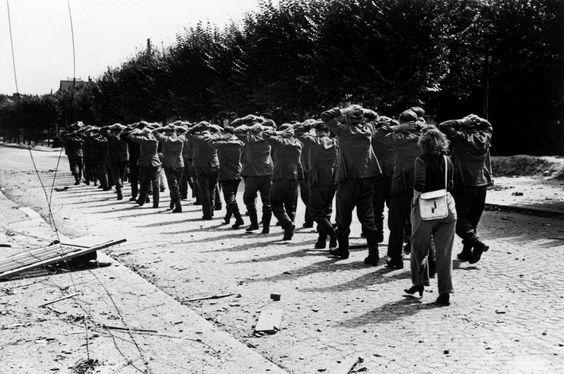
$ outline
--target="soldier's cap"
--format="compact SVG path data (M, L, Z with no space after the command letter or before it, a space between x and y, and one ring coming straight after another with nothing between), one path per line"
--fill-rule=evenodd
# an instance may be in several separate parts
M127 128L123 125L119 123L115 123L112 125L108 126L108 129L112 131L121 131Z
M140 121L140 122L135 123L134 127L139 129L144 128L150 125L148 122L144 121Z
M348 108L349 110L348 116L355 119L361 119L364 113L364 110L362 106L357 104L353 104Z
M385 116L379 116L377 120L377 123L383 125L390 125L390 126L394 125L398 125L399 123L395 120L389 117Z
M171 123L171 124L166 125L163 129L168 132L176 131L178 128L177 126Z
M329 131L324 121L320 120L315 120L315 121L312 125L315 130L322 131Z
M294 129L294 126L292 124L288 123L285 123L281 125L278 129L280 131L289 130Z
M271 127L275 129L277 128L276 124L273 120L269 119L267 119L260 123L263 126L267 127Z
M404 111L399 115L399 121L400 123L404 123L408 122L417 121L418 117L416 113L413 111L409 109Z
M419 117L423 117L425 115L425 111L422 107L418 106L414 106L409 109L414 112Z

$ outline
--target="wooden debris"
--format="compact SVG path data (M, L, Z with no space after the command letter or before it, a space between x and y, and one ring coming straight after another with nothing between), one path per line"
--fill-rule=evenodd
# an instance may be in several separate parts
M20 273L37 268L45 267L45 266L63 262L115 245L125 242L127 239L119 239L110 241L96 245L86 247L78 245L61 243L51 245L34 250L25 252L12 256L0 261L0 279L5 278Z
M363 362L363 358L356 356L351 356L344 360L331 371L331 374L349 374L354 368L357 364Z
M79 292L75 292L77 293L70 294L60 298L47 302L38 306L41 308L42 307L45 307L51 304L56 303L60 301L75 297L76 296L82 294Z
M194 298L183 300L182 303L197 301L202 300L218 299L227 297L232 296L237 294L233 293L229 293L227 294L222 294L209 296Z
M281 309L274 309L270 310L262 310L254 330L256 332L276 333L281 327L282 311Z
M156 333L159 331L148 329L143 329L128 327L123 327L108 325L103 324L102 327L107 329L118 330L128 331L141 332L152 333Z

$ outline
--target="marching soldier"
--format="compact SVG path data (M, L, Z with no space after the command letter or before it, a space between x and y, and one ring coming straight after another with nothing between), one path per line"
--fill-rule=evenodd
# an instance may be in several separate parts
M357 104L344 109L334 108L322 113L321 117L329 130L336 134L339 141L340 160L336 201L337 211L337 231L339 247L330 253L343 259L349 258L349 242L350 226L352 219L352 211L356 207L358 217L364 228L369 250L365 263L376 266L379 258L377 229L375 225L372 201L373 199L375 178L382 174L378 161L372 149L372 137L376 129L375 121L378 116L374 111L364 109Z
M390 189L390 202L388 220L388 225L390 230L390 234L388 242L388 257L387 266L391 269L403 269L402 248L406 234L411 232L410 220L411 204L413 195L414 175L414 163L416 158L420 155L421 151L417 144L422 133L426 127L426 125L418 121L416 113L410 110L406 110L400 114L399 119L400 125L383 126L383 130L391 133L393 138L396 151L395 153L394 168Z
M314 248L321 249L326 248L328 236L330 239L329 247L333 248L337 246L337 235L333 226L330 221L331 217L333 199L335 195L338 163L338 143L336 139L329 136L329 131L323 121L317 121L307 122L299 126L299 131L303 133L299 137L299 139L309 151L310 169L307 182L309 186L310 194L310 204L312 217L317 222L318 238ZM312 127L315 131L315 135L311 134Z
M303 178L303 169L300 161L302 149L302 143L295 138L292 124L283 124L277 132L272 128L267 128L263 129L263 137L271 146L272 152L273 166L271 198L270 197L273 213L278 220L284 232L283 240L289 240L293 237L295 226L293 222L295 217L298 194L299 180Z
M271 195L273 166L271 154L271 146L263 137L261 133L263 126L275 127L274 122L256 116L250 115L233 121L232 126L237 126L234 131L238 138L245 144L242 173L245 183L245 189L243 198L251 221L250 226L245 230L249 232L259 229L256 205L257 192L260 192L262 204L262 233L269 234L272 211L270 199Z
M147 122L141 121L138 126L139 128L133 131L129 134L129 138L140 145L140 153L138 163L140 170L140 177L141 183L139 195L137 202L139 206L143 206L147 201L149 189L152 185L153 203L153 208L158 208L159 204L159 171L161 164L157 154L158 142L152 133L152 130Z
M184 161L182 155L183 147L186 139L184 135L178 135L177 132L183 131L173 124L168 124L167 126L153 130L153 134L162 146L162 163L168 184L170 196L170 207L173 213L177 213L182 212L182 208L180 200L180 196L179 183L182 177L184 166Z
M454 185L453 196L455 200L458 217L456 228L456 234L462 238L463 250L458 256L459 261L468 261L473 264L479 261L483 252L485 252L490 248L482 242L477 234L477 227L484 208L487 190L487 186L491 184L491 166L489 162L489 153L493 129L491 124L486 120L472 114L461 119L447 121L440 124L439 129L445 133L451 142L452 148L452 155L454 162Z
M121 132L127 127L117 123L108 127L103 133L107 137L108 141L109 163L111 176L116 188L117 200L122 200L123 198L122 190L123 186L123 182L129 159L129 155L127 143L121 136Z
M69 160L70 170L74 177L75 181L74 185L79 185L83 174L83 138L78 133L79 130L85 126L82 122L79 121L68 127L67 131L63 135L63 140L66 154Z
M214 215L214 209L215 187L217 183L219 170L219 161L217 151L213 146L208 143L205 139L209 134L219 132L220 128L207 122L202 121L187 131L188 136L193 141L194 151L194 155L193 164L197 178L199 195L202 206L203 220L211 220Z
M229 224L232 215L235 219L235 223L232 225L232 229L239 229L244 223L236 199L238 187L241 180L241 169L242 171L241 158L243 153L244 143L239 140L234 134L232 127L226 127L223 134L207 138L218 151L219 165L219 180L226 205L226 214L224 218L224 223Z

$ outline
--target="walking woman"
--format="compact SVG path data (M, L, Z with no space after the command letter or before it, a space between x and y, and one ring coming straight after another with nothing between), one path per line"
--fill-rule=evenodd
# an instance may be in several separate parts
M429 282L428 267L428 259L430 243L435 241L439 296L435 302L442 306L450 306L450 295L453 291L452 280L452 262L451 258L457 217L454 200L450 193L453 188L453 166L449 158L446 154L448 149L448 141L443 133L434 128L423 133L418 143L422 153L415 161L415 180L411 216L412 229L411 242L411 273L413 286L405 291L406 293L423 295L424 287Z

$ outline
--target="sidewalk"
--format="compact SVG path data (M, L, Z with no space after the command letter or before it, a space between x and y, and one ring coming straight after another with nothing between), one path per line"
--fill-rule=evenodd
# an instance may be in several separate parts
M283 371L225 333L221 331L123 265L100 253L99 260L113 263L110 267L51 275L44 272L36 277L19 280L0 282L0 353L2 364L1 373L25 373L70 372L81 361L89 357L96 362L93 373L131 373L141 371L151 373L227 373L231 372L252 373L282 373ZM53 232L41 217L28 209L21 209L0 193L0 243L12 245L8 248L1 248L0 256L4 257L46 244L54 238ZM39 308L41 304L77 292L82 295L55 303L47 308ZM127 332L127 328L149 330L153 332ZM116 327L107 330L102 325Z

